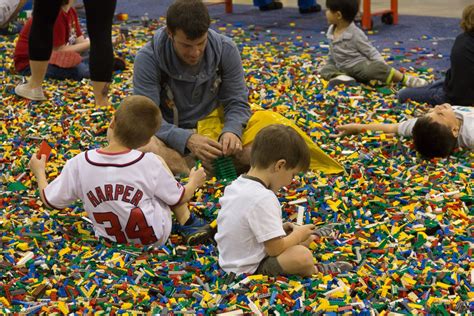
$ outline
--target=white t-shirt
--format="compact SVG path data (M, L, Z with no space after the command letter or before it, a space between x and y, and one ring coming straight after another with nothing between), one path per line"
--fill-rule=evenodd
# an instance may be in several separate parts
M474 149L474 107L453 106L453 109L457 118L462 120L462 124L458 138L458 145L470 149ZM398 134L407 137L412 136L412 131L415 124L418 118L414 118L400 123L398 127Z
M157 156L151 153L144 153L134 150L113 154L105 153L100 150L89 150L74 157L66 163L60 175L44 189L45 200L49 206L58 209L66 207L76 200L81 198L88 216L93 223L96 236L101 236L120 243L147 244L155 243L160 245L166 242L171 230L171 212L170 207L179 203L184 193L184 187L171 175Z
M257 180L249 179L245 176L241 176L225 189L223 197L220 199L221 209L218 214L217 221L217 233L215 237L219 252L219 264L224 271L238 274L245 273L254 273L263 259L267 256L265 251L264 242L274 238L286 235L283 227L280 203L274 193Z

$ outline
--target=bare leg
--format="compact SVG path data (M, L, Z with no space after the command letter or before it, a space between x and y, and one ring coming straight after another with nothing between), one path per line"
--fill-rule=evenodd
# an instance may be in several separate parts
M394 75L392 81L394 82L398 82L402 81L404 76L400 71L396 70L395 69Z
M190 212L187 203L185 203L172 208L173 215L174 214L176 218L176 219L180 225L184 225L189 218L190 216Z
M28 83L28 87L31 89L40 88L44 79L47 69L49 60L43 61L38 61L30 60L29 65L30 63L31 75L30 79Z
M169 167L174 174L189 174L190 170L184 157L179 153L175 150L169 147L162 141L155 136L153 136L148 144L138 149L143 152L152 152L162 157Z
M92 81L93 91L95 97L95 101L96 105L101 106L107 106L109 105L108 98L108 94L110 83L108 82L104 82Z
M314 274L318 271L314 265L313 256L310 250L304 246L300 245L296 245L286 249L286 250L277 257L277 259L284 272L288 274L294 274L306 277Z

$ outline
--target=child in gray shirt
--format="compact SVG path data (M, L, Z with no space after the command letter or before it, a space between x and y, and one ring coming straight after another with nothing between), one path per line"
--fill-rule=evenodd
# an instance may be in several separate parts
M347 84L354 83L356 80L360 82L366 83L372 80L377 80L389 84L393 82L401 82L408 87L421 87L428 84L427 80L411 76L406 75L386 64L383 58L377 50L372 46L367 37L354 23L354 19L358 12L359 6L357 0L327 0L326 5L327 9L326 14L327 19L330 25L327 35L330 42L330 46L329 59L327 63L320 71L321 76L325 79L330 81L329 86L337 85L342 83Z

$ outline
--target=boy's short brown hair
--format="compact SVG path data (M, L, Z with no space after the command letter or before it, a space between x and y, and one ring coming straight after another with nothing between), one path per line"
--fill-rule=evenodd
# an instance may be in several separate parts
M130 96L124 99L116 111L114 116L115 126L113 130L114 135L121 144L129 148L134 149L146 145L154 134L159 130L161 123L161 112L157 105L148 97L136 95L138 96Z
M166 19L167 29L173 34L175 34L177 30L183 31L188 39L193 40L200 38L208 31L210 24L210 17L206 5L200 0L176 0L168 9Z
M412 132L415 149L424 159L429 159L439 157L447 157L454 151L457 146L457 139L453 134L449 127L434 121L430 116L425 115L417 119L413 128Z
M468 33L474 33L474 4L471 4L464 8L462 15L461 26L464 31Z
M286 160L286 169L298 168L302 171L306 171L309 167L310 163L310 154L309 149L302 136L297 133L292 127L280 124L272 124L259 131L252 145L250 160L251 167L255 167L265 169L269 167L272 163L276 163L278 160L282 159Z

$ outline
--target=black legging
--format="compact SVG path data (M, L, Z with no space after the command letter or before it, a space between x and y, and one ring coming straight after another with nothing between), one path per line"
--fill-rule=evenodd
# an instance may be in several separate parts
M90 70L91 80L101 82L110 82L112 77L113 63L113 50L111 34L113 18L116 5L116 0L84 0L87 20L87 28L91 43L89 64ZM29 59L35 61L45 61L49 60L52 50L54 25L64 0L34 0L33 15L33 20L29 40Z

